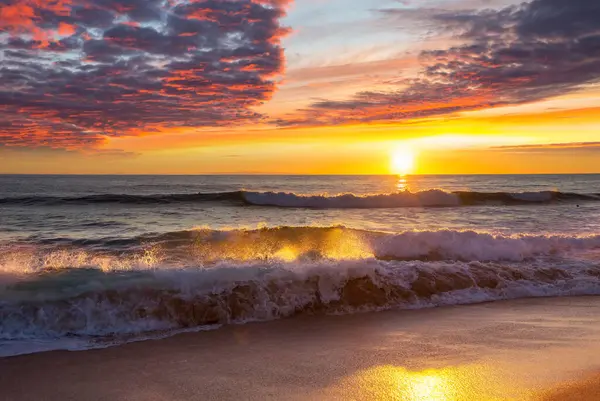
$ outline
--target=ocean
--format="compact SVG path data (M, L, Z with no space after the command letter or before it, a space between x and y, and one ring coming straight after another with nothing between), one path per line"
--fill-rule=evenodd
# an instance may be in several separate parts
M600 175L426 176L80 176L0 175L0 357L56 349L79 350L111 346L128 342L168 336L184 331L213 330L225 325L278 319L305 314L334 315L393 309L416 309L518 298L600 294Z

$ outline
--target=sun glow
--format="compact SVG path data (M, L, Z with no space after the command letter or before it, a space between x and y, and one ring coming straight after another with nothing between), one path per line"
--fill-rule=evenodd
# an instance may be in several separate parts
M416 159L414 151L411 149L403 147L397 147L391 155L391 173L401 175L406 175L410 174L414 171L415 165L415 159Z

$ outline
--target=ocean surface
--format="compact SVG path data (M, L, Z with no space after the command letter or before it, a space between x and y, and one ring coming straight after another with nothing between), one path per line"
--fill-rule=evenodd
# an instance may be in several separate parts
M78 350L115 345L130 341L168 336L183 331L213 329L222 325L271 320L302 314L343 314L386 309L414 309L516 298L600 294L600 175L476 176L19 176L0 176L0 356L56 349Z

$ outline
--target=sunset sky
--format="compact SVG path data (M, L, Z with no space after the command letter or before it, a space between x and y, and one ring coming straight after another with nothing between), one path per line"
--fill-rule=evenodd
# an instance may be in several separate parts
M583 0L536 0L526 3L508 0L0 0L0 173L58 173L211 174L215 173L332 174L393 174L394 155L409 153L415 160L412 174L575 173L600 172L600 1Z

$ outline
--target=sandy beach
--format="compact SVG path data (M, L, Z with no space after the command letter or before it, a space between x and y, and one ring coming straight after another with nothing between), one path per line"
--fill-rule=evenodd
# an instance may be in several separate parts
M51 352L4 358L0 362L0 400L41 400L192 400L211 399L277 400L378 399L413 400L597 400L600 396L600 358L600 297L573 298L530 299L424 310L383 312L343 316L302 317L273 322L226 327L215 331L184 334L162 340L140 342L107 349L78 352Z

